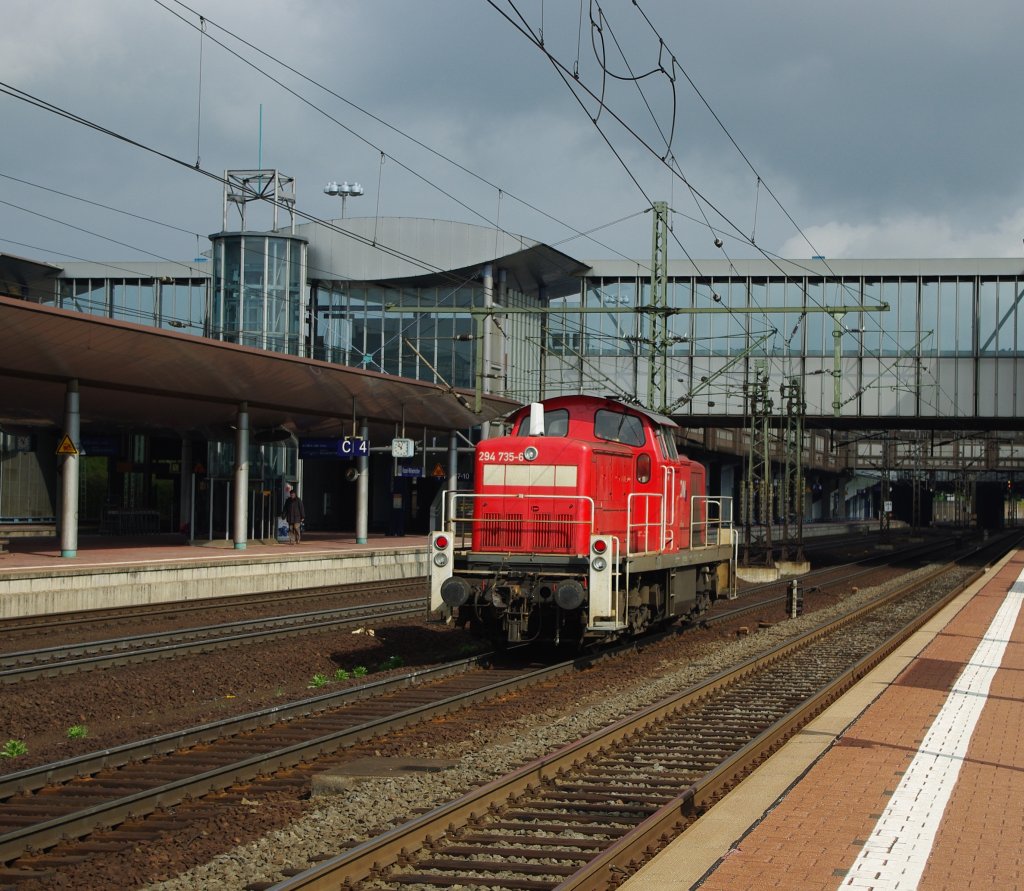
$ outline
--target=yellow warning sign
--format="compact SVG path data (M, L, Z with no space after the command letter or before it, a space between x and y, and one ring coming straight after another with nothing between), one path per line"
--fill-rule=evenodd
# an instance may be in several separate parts
M441 464L442 463L436 463L431 475L434 477L445 477L445 472Z
M75 456L79 455L79 451L75 446L69 435L65 434L59 444L56 450L56 455Z

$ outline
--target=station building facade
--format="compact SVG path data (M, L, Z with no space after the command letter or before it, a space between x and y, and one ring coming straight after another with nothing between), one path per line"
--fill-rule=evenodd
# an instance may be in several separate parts
M717 479L723 490L735 488L747 414L747 382L767 369L775 380L801 380L808 421L808 468L831 474L879 467L878 438L839 451L835 431L862 431L899 424L929 432L930 442L894 459L933 469L949 465L1024 469L1024 452L1012 435L986 446L952 434L936 445L934 429L1019 430L1024 413L1024 269L1014 260L669 261L667 287L661 347L654 349L650 261L579 260L539 242L485 227L440 220L359 218L254 231L242 225L212 234L208 255L186 262L52 263L0 255L0 287L11 296L72 310L395 375L505 395L523 402L563 393L593 392L647 401L655 365L667 365L665 407L686 428L689 446L706 456L730 455ZM101 525L110 508L145 512L147 530L176 531L184 523L177 484L182 443L128 427L117 431L82 431L96 459L83 475L82 526ZM0 520L37 521L54 516L53 432L4 426L1 433ZM249 462L263 490L302 476L307 490L326 494L308 507L314 525L344 529L346 491L339 467L299 459L294 442L255 442ZM393 462L382 450L375 459L372 527L385 532L394 522L394 495L422 486L405 504L402 528L426 532L432 495L422 477L395 483ZM231 442L214 438L189 444L212 500L234 461ZM838 482L809 511L819 517L870 514L877 509L855 478L852 497ZM421 430L413 436L426 449L445 440L445 430ZM205 534L217 536L212 513ZM481 431L465 431L466 445Z

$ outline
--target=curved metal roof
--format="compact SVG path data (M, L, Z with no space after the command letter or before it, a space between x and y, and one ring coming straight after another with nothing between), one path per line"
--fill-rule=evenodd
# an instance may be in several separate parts
M396 217L367 217L333 220L332 228L311 224L296 226L296 233L309 242L309 279L390 282L401 280L411 285L460 281L473 276L482 265L489 263L506 272L509 285L526 294L554 297L579 292L579 277L589 269L588 265L538 241L487 227L445 220Z

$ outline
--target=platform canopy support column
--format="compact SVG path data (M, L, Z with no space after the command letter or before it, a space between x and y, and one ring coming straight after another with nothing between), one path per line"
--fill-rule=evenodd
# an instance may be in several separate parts
M249 443L249 416L247 402L242 402L239 406L236 423L233 507L233 540L235 550L244 550L247 545L248 511Z
M57 451L63 458L61 473L62 479L60 525L61 558L73 558L77 557L79 503L80 419L79 389L77 380L70 380L67 385L65 403L64 436Z
M194 537L193 521L193 480L194 474L192 441L183 437L181 445L181 455L179 475L179 528L187 534L187 538L191 541Z
M356 543L361 544L366 544L368 540L368 505L369 455L358 455L357 462L358 475L357 480L356 529ZM364 442L369 442L369 428L364 422L360 429L360 436Z

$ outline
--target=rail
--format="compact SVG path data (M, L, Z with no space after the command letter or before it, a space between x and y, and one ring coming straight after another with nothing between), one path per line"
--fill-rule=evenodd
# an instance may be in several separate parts
M796 731L862 677L981 573L979 569L965 584L928 596L928 605L909 623L898 612L873 625L862 621L865 615L894 603L949 570L941 566L934 573L782 643L770 650L568 745L451 802L444 804L273 885L271 891L313 891L354 887L370 877L380 888L394 877L389 868L399 862L402 880L427 886L555 887L580 891L615 887L668 838L709 808ZM533 842L537 835L557 836L564 825L571 832L573 812L583 812L579 825L630 826L601 851L596 843L559 859L549 847ZM674 757L689 750L685 742L706 731L709 713L717 720L728 714L729 738L716 764L702 757L668 769L668 781L658 779L667 772L661 752L668 739ZM498 845L491 830L499 824L506 832L523 829ZM764 705L765 678L783 694ZM842 647L841 665L831 666L821 655ZM531 835L529 821L543 812L545 824ZM599 762L614 760L616 766L610 780ZM680 783L684 770L693 776ZM473 832L458 831L472 825Z

